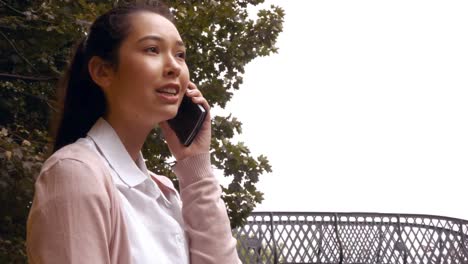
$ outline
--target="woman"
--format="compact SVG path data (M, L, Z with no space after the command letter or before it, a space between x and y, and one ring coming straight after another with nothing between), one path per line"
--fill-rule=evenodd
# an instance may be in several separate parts
M127 5L112 9L94 22L86 38L80 42L61 85L65 91L62 117L56 133L54 153L44 164L35 186L35 195L28 221L27 232L28 259L33 263L239 263L236 251L236 241L232 236L225 206L220 198L221 190L211 170L209 150L211 131L209 114L193 143L188 147L182 146L166 121L175 116L184 94L209 110L207 100L190 80L185 58L185 47L167 8L138 5ZM177 162L174 169L180 184L180 197L169 180L148 171L140 151L148 134L158 123Z

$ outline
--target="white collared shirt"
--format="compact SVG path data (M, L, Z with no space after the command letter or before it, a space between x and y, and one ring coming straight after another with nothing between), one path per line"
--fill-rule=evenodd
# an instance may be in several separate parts
M184 224L181 213L181 204L179 196L167 178L155 175L148 171L140 151L136 164L131 158L115 131L106 120L100 117L89 132L87 137L79 139L79 142L90 146L97 152L109 169L114 183L121 199L129 238L132 263L136 264L143 263L173 263L182 264L189 263L189 258L187 238L184 229ZM156 180L168 188L170 194L167 198L155 182Z

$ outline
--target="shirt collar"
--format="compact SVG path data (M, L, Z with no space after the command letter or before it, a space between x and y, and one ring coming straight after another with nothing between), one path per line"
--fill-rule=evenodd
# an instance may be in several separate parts
M110 165L116 172L122 181L130 187L135 187L150 177L142 155L140 151L136 163L133 161L117 134L110 124L104 119L100 117L93 126L88 133L88 136L93 140L104 157Z

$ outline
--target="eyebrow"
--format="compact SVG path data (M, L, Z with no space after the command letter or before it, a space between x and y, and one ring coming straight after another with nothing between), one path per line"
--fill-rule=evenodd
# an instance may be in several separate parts
M165 40L161 37L156 35L149 35L144 37L143 37L138 40L137 43L144 42L142 41L148 40L163 41ZM177 46L185 47L185 45L182 40L177 40L176 42Z

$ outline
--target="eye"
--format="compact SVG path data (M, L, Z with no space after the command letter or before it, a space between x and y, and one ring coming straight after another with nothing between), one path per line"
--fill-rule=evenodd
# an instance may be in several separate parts
M149 47L145 49L145 52L159 54L160 52L159 48L154 46L150 47Z
M184 51L176 53L176 57L180 58L184 60L185 60L186 56L186 52Z

